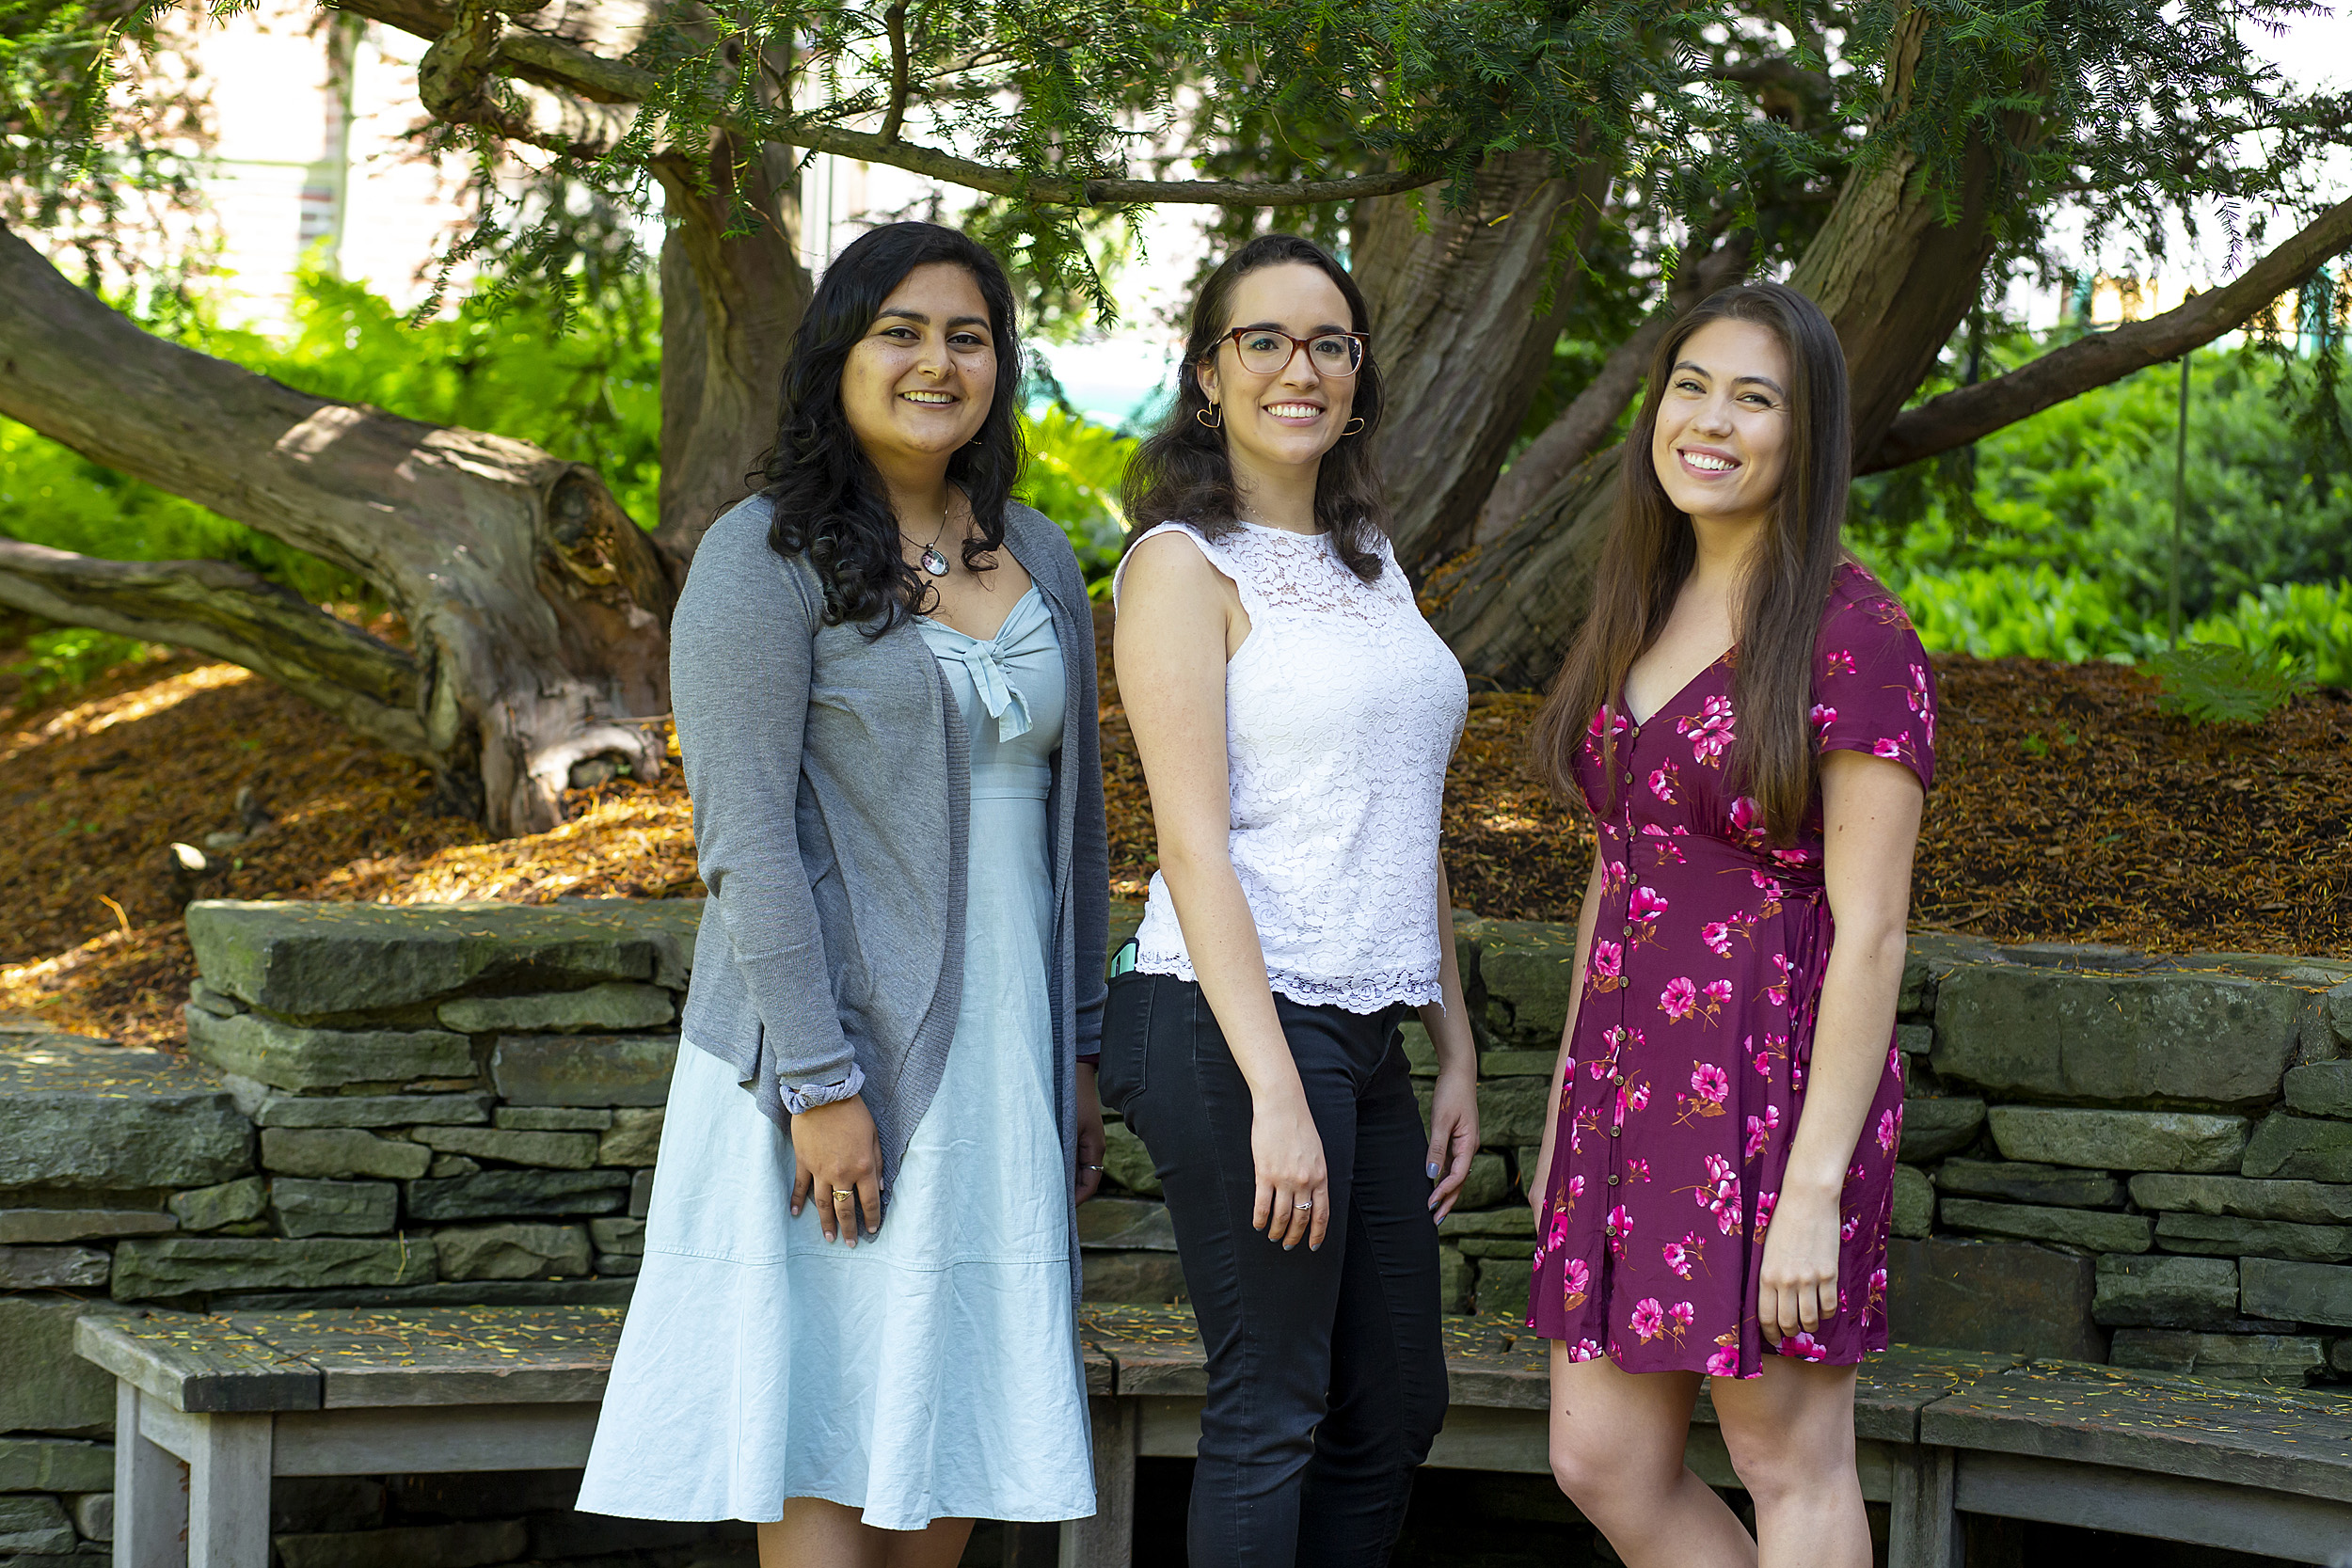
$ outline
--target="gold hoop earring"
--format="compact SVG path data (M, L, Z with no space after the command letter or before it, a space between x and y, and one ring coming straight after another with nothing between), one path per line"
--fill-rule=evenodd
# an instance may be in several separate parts
M1355 435L1364 429L1367 422L1364 419L1358 417L1350 420L1343 428L1343 437Z
M1197 421L1206 428L1214 430L1220 429L1222 424L1221 412L1218 405L1212 404L1205 408L1196 411L1195 417Z

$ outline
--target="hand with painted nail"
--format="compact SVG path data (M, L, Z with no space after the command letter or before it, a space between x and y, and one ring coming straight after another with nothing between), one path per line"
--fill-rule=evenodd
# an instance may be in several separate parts
M1475 1058L1469 1063L1451 1063L1440 1069L1435 1086L1425 1173L1435 1184L1426 1203L1437 1218L1441 1221L1454 1206L1470 1173L1480 1137L1476 1093Z
M1257 1187L1251 1226L1288 1251L1304 1241L1311 1249L1320 1248L1330 1221L1329 1184L1322 1142L1302 1091L1269 1103L1262 1099L1253 1105L1252 1148Z

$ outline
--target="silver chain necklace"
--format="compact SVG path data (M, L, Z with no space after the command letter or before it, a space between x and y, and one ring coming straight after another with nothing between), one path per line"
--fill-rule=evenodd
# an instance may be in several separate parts
M919 558L923 570L934 578L946 578L950 572L950 562L936 546L952 514L952 500L944 508L942 521L932 542L923 546ZM909 543L914 542L900 529L902 539Z

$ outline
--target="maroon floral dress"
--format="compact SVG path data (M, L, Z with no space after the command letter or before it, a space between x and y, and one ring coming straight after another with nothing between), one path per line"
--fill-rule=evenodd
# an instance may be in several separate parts
M1791 847L1771 847L1755 800L1726 789L1724 766L1739 722L1730 699L1733 652L1699 674L1638 728L1610 705L1595 714L1578 761L1579 785L1598 821L1604 884L1572 1044L1534 1272L1529 1326L1581 1361L1605 1354L1629 1372L1677 1370L1751 1377L1770 1352L1756 1315L1761 1253L1804 1097L1817 1005L1834 928L1823 892L1820 800ZM1812 711L1820 750L1857 750L1907 764L1926 785L1931 780L1936 696L1931 665L1902 607L1862 567L1843 566L1835 580L1817 645ZM1818 1330L1784 1338L1778 1354L1846 1365L1886 1346L1885 1262L1904 1085L1891 1037L1886 1068L1843 1185L1838 1311ZM1603 724L1614 728L1619 778L1613 807L1604 785Z

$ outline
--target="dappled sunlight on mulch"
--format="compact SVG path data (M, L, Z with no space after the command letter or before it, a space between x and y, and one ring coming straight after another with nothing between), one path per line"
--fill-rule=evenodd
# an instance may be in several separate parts
M564 895L697 896L689 805L675 768L659 782L621 780L567 797L573 818L548 833L501 842L438 810L426 770L359 741L301 700L232 667L177 658L115 671L59 705L0 720L0 1017L29 1012L57 1026L139 1043L175 1044L192 963L178 913L183 891L214 897L547 901ZM2156 712L2147 682L2122 668L1943 657L1942 764L1915 877L1915 922L2006 940L2101 941L2161 951L2247 950L2352 958L2352 697L2323 692L2251 729L2198 728ZM1570 919L1589 864L1589 836L1522 766L1534 696L1478 695L1450 780L1444 828L1455 903L1499 918ZM1115 687L1106 681L1103 714L1114 892L1140 897L1153 863L1151 815ZM174 886L167 847L237 830L237 793L247 786L270 821L213 855L216 867L190 887Z

